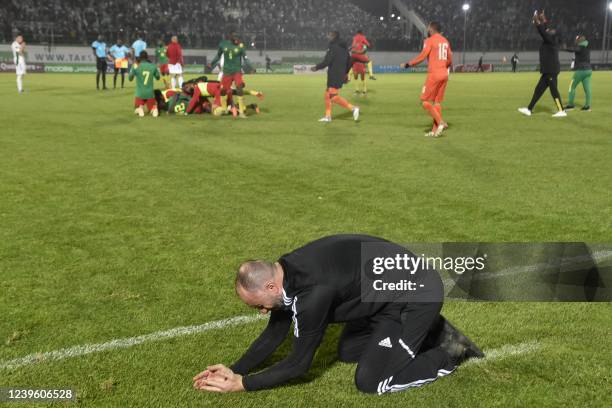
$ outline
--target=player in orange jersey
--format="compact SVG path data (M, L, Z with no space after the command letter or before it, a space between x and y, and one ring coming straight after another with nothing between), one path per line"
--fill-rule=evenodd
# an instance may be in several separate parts
M428 59L428 76L422 91L421 98L423 106L433 118L434 124L432 131L426 134L425 136L439 137L448 126L442 117L442 109L441 104L443 100L448 80L449 73L449 69L452 65L452 53L450 45L447 39L440 34L441 28L440 23L436 22L431 22L428 26L428 31L429 37L425 40L422 52L415 58L407 63L402 63L400 66L402 69L418 65L426 59Z

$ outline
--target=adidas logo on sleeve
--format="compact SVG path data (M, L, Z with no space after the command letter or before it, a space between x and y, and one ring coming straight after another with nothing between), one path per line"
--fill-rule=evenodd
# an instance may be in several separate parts
M392 344L390 338L391 337L387 337L379 342L378 345L384 347L388 348L392 348Z

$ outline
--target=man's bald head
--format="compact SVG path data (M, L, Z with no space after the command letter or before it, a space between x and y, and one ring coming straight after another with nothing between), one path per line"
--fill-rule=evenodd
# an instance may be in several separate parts
M236 277L236 288L240 287L250 292L259 291L257 290L263 289L267 282L274 281L275 273L275 268L274 264L266 261L256 260L244 262L239 268Z
M259 260L243 262L237 271L235 284L237 293L246 304L257 309L262 313L266 313L270 310L281 308L283 306L282 295L283 271L281 265Z

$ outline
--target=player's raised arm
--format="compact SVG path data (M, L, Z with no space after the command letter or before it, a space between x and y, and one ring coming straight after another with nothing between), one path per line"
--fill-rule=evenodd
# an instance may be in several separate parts
M221 45L219 45L218 51L216 55L212 61L210 63L210 67L213 68L219 63L220 59L223 54L224 51Z
M556 38L555 33L550 31L548 25L548 20L545 15L543 10L536 18L535 24L539 34L543 39L545 43L552 44L556 44Z

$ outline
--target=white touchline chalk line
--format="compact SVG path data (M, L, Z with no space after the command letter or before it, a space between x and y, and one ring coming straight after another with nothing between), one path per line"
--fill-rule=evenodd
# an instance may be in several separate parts
M30 354L20 358L0 362L0 369L12 369L49 361L56 361L121 348L128 348L136 345L205 332L211 330L240 325L264 319L264 315L243 315L192 326L185 326L129 338L116 339L103 343L81 345L48 352ZM541 345L536 342L528 342L515 345L506 345L498 349L485 351L485 358L478 360L470 360L465 364L473 364L536 351Z
M513 356L526 354L537 351L542 347L541 343L534 341L531 341L513 345L505 345L499 348L490 350L484 350L485 357L482 359L471 359L465 362L463 365L475 365L485 363L489 361L502 359Z
M0 369L12 369L37 363L47 361L54 361L121 348L126 348L145 343L157 341L205 332L211 330L240 325L256 321L264 317L260 315L245 315L209 322L199 325L179 327L171 329L133 337L116 339L104 343L92 344L85 344L48 352L30 354L23 357L11 360L0 362Z
M116 339L103 343L81 345L48 352L37 353L14 359L0 362L0 369L12 369L47 361L53 361L121 348L126 348L145 343L200 333L215 329L239 325L256 321L266 317L259 315L243 315L192 326L186 326L129 338ZM469 360L466 364L477 364L494 359L500 359L508 356L524 354L535 351L542 346L536 342L528 342L515 345L506 345L500 348L487 351L485 359L477 359ZM495 276L513 275L519 273L528 272L541 265L536 264L523 267L511 268L495 273ZM612 251L598 251L590 255L597 261L612 257ZM443 280L446 292L450 291L455 282L448 278ZM570 258L574 260L580 257Z
M478 275L474 275L472 279L479 280L485 280L498 278L504 276L509 276L533 272L551 265L547 263L540 263L536 264L507 268L500 271ZM612 258L612 251L596 251L589 255L584 255L562 259L561 266L570 262L581 261L588 261L592 260L599 262ZM445 295L448 295L457 282L451 278L444 278L442 279L445 290Z

